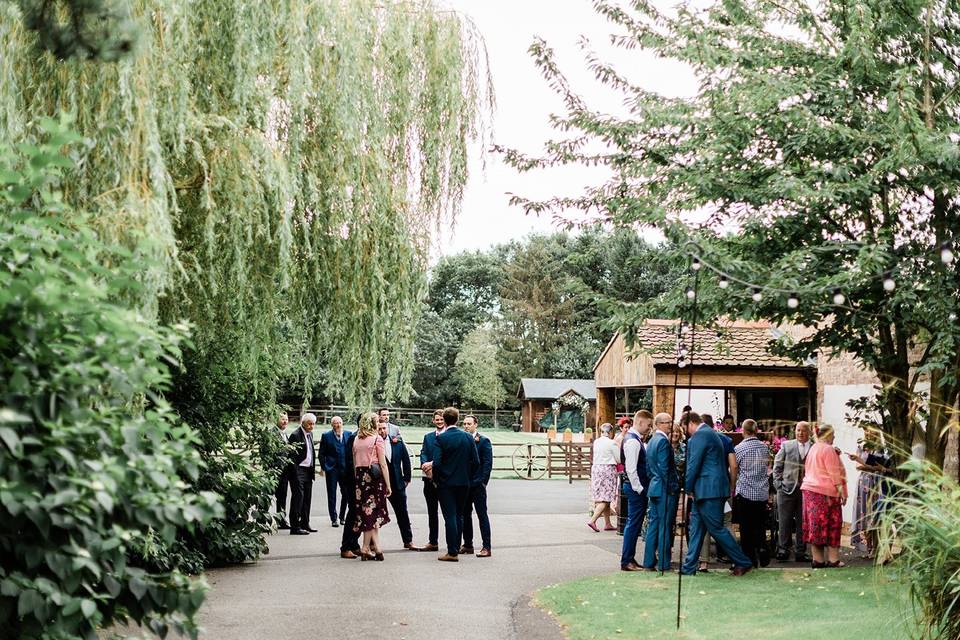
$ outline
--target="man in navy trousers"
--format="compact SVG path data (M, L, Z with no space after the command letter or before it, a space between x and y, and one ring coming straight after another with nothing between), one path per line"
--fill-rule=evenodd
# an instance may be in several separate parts
M354 470L346 468L346 444L351 434L343 431L343 421L341 417L336 416L331 419L332 429L322 435L320 445L320 456L326 481L328 511L332 526L336 527L345 523L345 516L348 504L352 498L346 487L347 475ZM341 493L341 502L339 512L339 520L336 503L338 486Z
M693 499L690 522L689 549L681 569L683 575L692 575L696 573L702 545L707 532L714 537L721 553L733 562L732 575L741 577L752 568L752 562L743 552L729 531L724 527L723 514L724 502L731 497L729 476L723 442L711 425L702 424L700 415L691 411L684 416L682 420L690 436L687 446L686 457L685 490Z
M491 557L492 553L491 540L491 532L487 506L487 496L486 487L490 479L493 463L493 453L491 440L477 431L478 425L477 417L469 415L463 419L464 430L473 436L477 449L479 458L479 464L471 480L469 496L463 521L463 545L460 549L459 554L474 554L473 539L472 511L476 511L482 544L482 548L476 555L481 558Z
M647 447L646 457L649 480L648 491L648 511L643 568L651 571L656 570L662 572L669 571L672 552L673 531L678 503L679 487L679 480L673 448L670 442L670 432L672 428L672 417L665 413L658 413L654 419L654 434Z
M452 406L443 410L443 418L446 428L437 438L437 444L433 460L425 471L431 474L437 484L440 507L444 520L447 548L447 553L439 557L440 561L457 562L462 536L463 521L466 511L472 477L479 465L479 457L473 436L456 427L459 417L459 411Z

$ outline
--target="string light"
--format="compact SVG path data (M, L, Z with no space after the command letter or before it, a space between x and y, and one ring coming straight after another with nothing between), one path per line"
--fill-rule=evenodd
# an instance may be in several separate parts
M678 362L678 366L679 368L683 368L687 366L687 364L685 360L684 359L680 359Z
M950 242L945 242L941 244L940 250L940 254L941 260L944 264L948 265L952 263L954 259L954 254L950 246Z
M886 271L883 275L883 289L888 292L894 291L896 284L894 280L890 271Z
M725 275L721 275L719 281L719 286L721 289L725 289L729 286L729 282L727 276Z
M833 290L833 303L838 306L844 304L846 300L844 295L838 287Z
M787 304L788 308L792 309L796 309L799 305L799 301L797 293L791 293L787 300Z
M952 312L951 312L948 317L948 320L952 322L956 321L957 319L957 314Z
M760 302L763 297L762 293L759 287L753 287L752 292L752 299L756 302Z
M695 271L696 271L700 270L701 266L701 262L698 257L694 257L692 261L691 268Z
M696 293L692 287L688 287L687 291L686 292L686 297L692 301L695 297Z

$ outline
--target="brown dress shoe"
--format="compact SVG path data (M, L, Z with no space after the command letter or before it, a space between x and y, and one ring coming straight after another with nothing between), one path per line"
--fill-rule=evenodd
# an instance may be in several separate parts
M434 544L427 544L420 548L421 551L437 551L439 550L438 545Z
M457 555L452 555L448 553L443 555L438 558L439 561L448 562L458 562L459 560Z
M481 558L486 558L491 557L492 554L490 549L484 548L482 548L480 552L476 554L476 557Z
M730 574L737 577L742 576L751 571L752 567L748 566L749 567L736 567L730 570Z
M416 546L412 543L405 543L404 546L405 549L413 551L419 551L423 550L421 548Z
M621 565L621 571L643 571L643 568L633 562L631 562L626 565Z
M475 549L471 546L461 546L459 553L460 555L467 554L473 554Z
M347 550L340 553L340 557L346 559L355 559L360 556L354 554L351 550Z

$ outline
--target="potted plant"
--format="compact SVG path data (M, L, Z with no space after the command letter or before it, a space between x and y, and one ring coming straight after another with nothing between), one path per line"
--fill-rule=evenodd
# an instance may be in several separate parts
M584 441L588 443L593 441L593 430L591 427L587 427L584 431Z
M566 442L572 442L572 438L573 434L572 430L569 426L564 430L563 435L563 441Z

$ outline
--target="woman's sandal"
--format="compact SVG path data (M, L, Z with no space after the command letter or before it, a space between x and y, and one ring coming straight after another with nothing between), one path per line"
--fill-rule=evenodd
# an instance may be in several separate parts
M842 561L839 560L834 562L824 563L825 567L836 568L841 568L846 566L846 564Z

